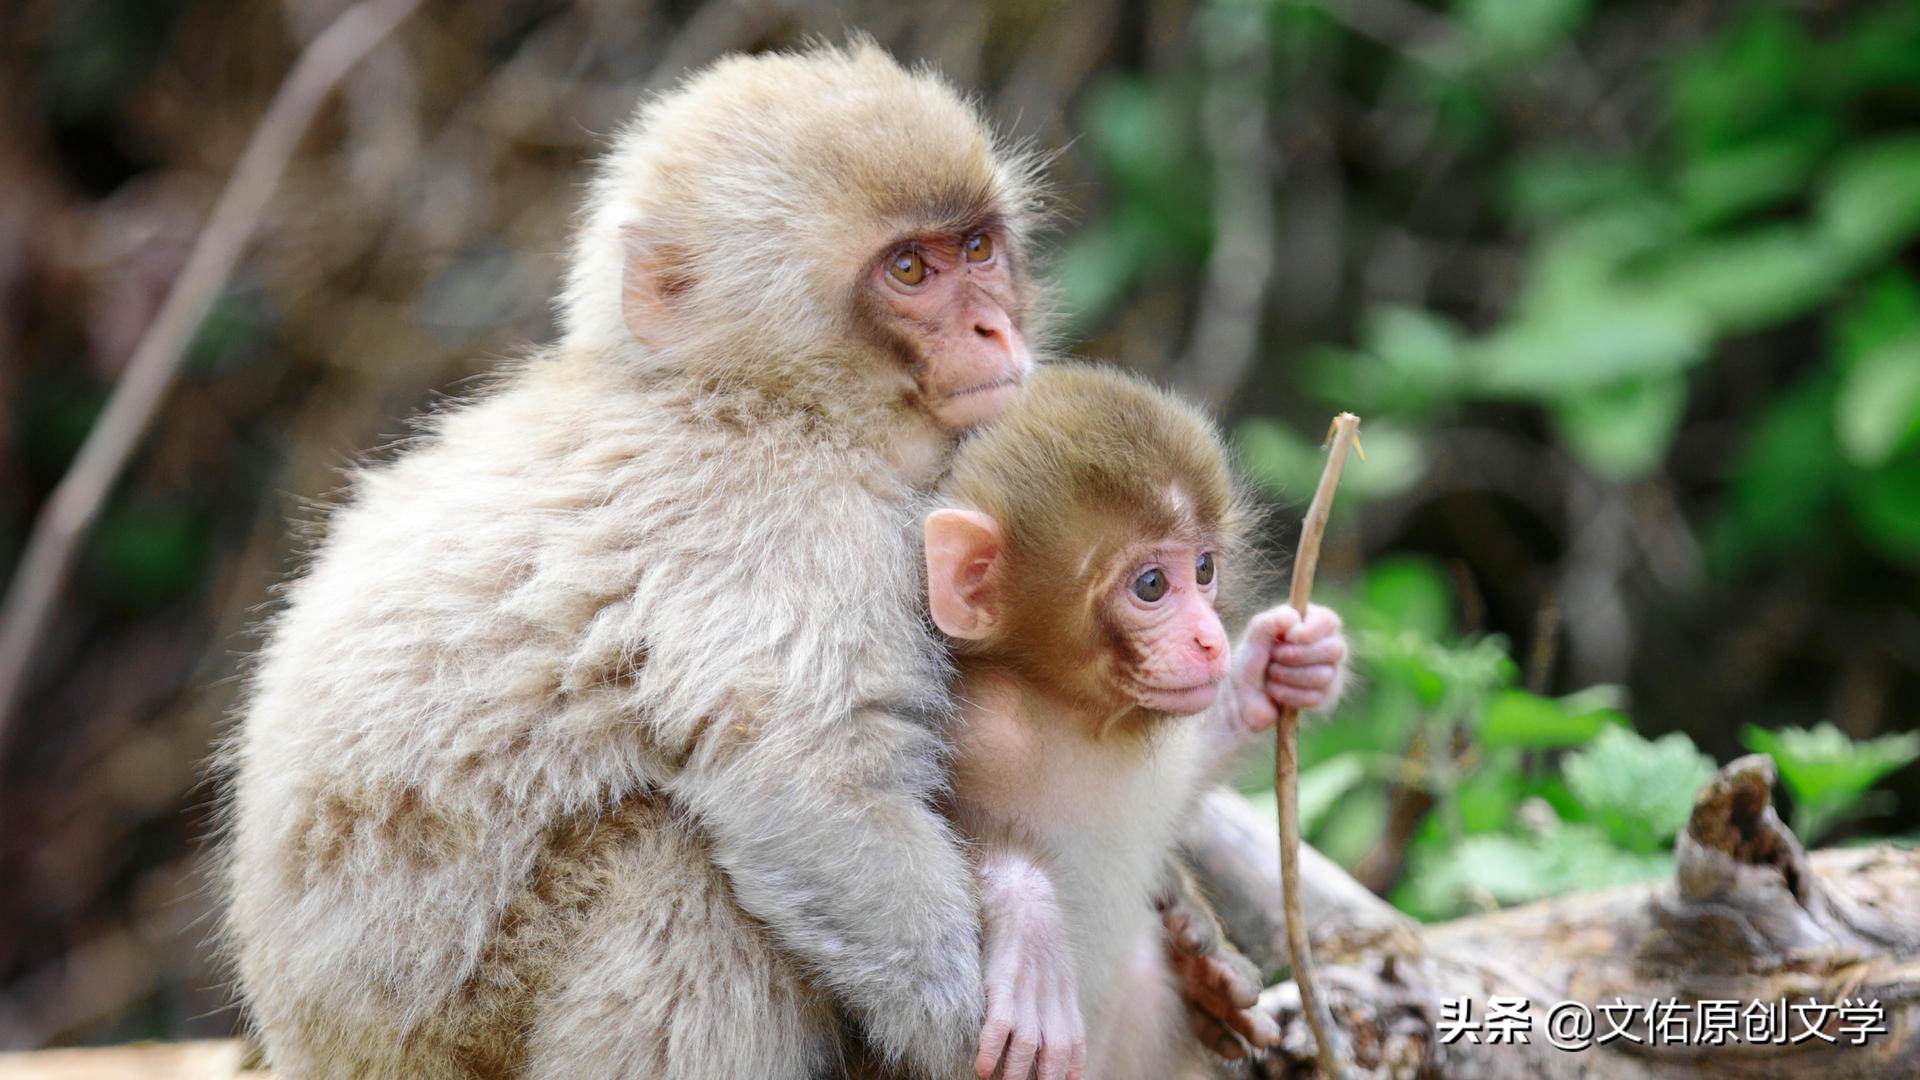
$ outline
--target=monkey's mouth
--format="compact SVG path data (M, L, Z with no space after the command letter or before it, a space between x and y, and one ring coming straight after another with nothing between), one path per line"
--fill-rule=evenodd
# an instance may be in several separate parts
M1142 687L1139 696L1141 703L1150 709L1178 716L1184 716L1201 712L1212 706L1218 694L1220 684L1217 679L1187 687Z
M953 392L947 396L947 400L958 400L972 396L996 391L1017 386L1021 380L1020 375L1013 374Z

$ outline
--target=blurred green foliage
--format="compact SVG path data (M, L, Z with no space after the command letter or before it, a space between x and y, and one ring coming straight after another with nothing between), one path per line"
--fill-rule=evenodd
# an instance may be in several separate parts
M1689 416L1738 341L1796 326L1805 344L1788 380L1740 415L1722 489L1697 520L1710 577L1724 589L1818 549L1861 545L1897 566L1920 567L1920 290L1911 259L1920 217L1920 4L1862 4L1809 29L1803 12L1759 3L1662 56L1654 141L1518 139L1502 89L1570 48L1596 7L1584 0L1454 0L1447 15L1453 33L1386 55L1379 83L1411 82L1439 106L1440 134L1458 154L1485 154L1500 182L1488 205L1521 252L1510 301L1488 322L1438 306L1380 305L1359 315L1350 346L1309 349L1302 381L1317 407L1362 413L1368 462L1347 472L1340 512L1406 492L1422 478L1431 435L1473 408L1525 409L1572 460L1607 484L1634 485L1669 465ZM1408 836L1393 899L1422 917L1671 873L1670 847L1713 763L1686 734L1640 737L1608 687L1559 698L1522 691L1504 641L1456 637L1452 586L1434 563L1392 557L1340 596L1367 682L1333 724L1303 734L1302 804L1313 840L1348 865L1366 859L1412 791L1429 804ZM1193 171L1165 167L1196 126L1191 84L1131 84L1097 97L1084 118L1093 149L1122 182L1115 212L1067 247L1068 297L1091 324L1160 259L1204 259L1209 228L1167 208L1206 206ZM1806 843L1892 800L1872 785L1920 756L1920 734L1857 742L1825 723L1809 731L1747 729L1746 745L1774 755ZM1257 415L1237 424L1236 446L1252 477L1289 498L1312 489L1322 461L1311 435ZM1349 33L1309 2L1269 4L1269 31L1310 52ZM1266 773L1252 771L1246 787L1263 792Z
M1339 709L1337 722L1302 730L1300 804L1306 836L1330 856L1354 865L1379 843L1391 799L1415 791L1432 804L1408 838L1405 870L1390 894L1397 906L1424 919L1438 919L1558 893L1672 876L1672 842L1688 820L1695 794L1716 767L1682 732L1649 739L1634 732L1611 686L1553 698L1515 687L1516 667L1499 637L1465 641L1449 637L1454 618L1444 575L1429 562L1403 557L1384 561L1332 600L1346 614L1355 644L1360 684ZM1849 817L1884 808L1887 793L1871 790L1886 775L1920 758L1920 733L1857 742L1825 723L1812 731L1747 729L1748 746L1773 756L1793 802L1792 827L1810 845ZM1269 759L1248 766L1240 785L1259 806L1273 809Z
M1708 527L1715 567L1726 575L1850 529L1893 559L1920 565L1920 287L1897 256L1920 232L1920 132L1885 132L1876 119L1877 96L1920 89L1920 6L1898 0L1868 8L1816 40L1785 10L1758 4L1719 33L1668 59L1664 142L1625 150L1569 144L1519 152L1507 165L1498 210L1529 239L1517 294L1503 320L1477 335L1438 311L1384 307L1362 319L1355 348L1323 348L1308 359L1307 383L1324 402L1409 426L1436 421L1469 401L1511 401L1544 409L1564 447L1599 474L1622 482L1641 478L1667 460L1693 390L1689 377L1728 339L1812 314L1828 328L1830 344L1817 364L1754 419L1723 511ZM1059 262L1065 303L1083 326L1098 320L1137 279L1169 263L1203 259L1212 233L1206 178L1191 166L1197 95L1191 80L1129 81L1117 77L1091 96L1080 122L1114 186L1115 210L1068 243ZM1578 30L1592 6L1580 0L1457 0L1453 13L1466 40L1411 67L1456 112L1493 117L1498 83ZM1240 435L1255 474L1296 485L1308 469L1310 446L1254 419ZM1385 494L1410 481L1396 456L1378 481L1357 475L1351 495ZM1270 23L1317 16L1311 3L1275 2ZM1403 437L1400 429L1369 421L1369 448ZM1466 150L1487 138L1482 121L1452 132Z

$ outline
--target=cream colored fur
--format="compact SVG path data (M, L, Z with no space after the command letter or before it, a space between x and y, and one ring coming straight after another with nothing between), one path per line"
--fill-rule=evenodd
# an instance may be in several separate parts
M950 201L962 187L999 210L1019 243L1033 204L1029 164L996 148L972 111L935 77L904 72L870 45L721 63L646 107L612 152L587 209L565 298L565 340L478 401L446 412L418 447L358 474L305 571L288 586L222 764L230 779L226 936L247 1010L280 1077L802 1078L836 1073L848 1017L878 1054L924 1074L965 1076L980 1019L976 898L950 826L930 807L943 783L947 668L921 614L916 497L948 440L905 402L894 357L849 345L846 299L859 245L928 216L918 196ZM620 285L635 223L679 246L692 271L674 336L642 346L622 322Z

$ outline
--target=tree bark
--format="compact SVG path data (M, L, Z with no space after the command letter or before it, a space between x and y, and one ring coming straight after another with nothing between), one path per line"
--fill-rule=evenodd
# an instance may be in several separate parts
M1424 928L1402 916L1317 853L1303 849L1303 899L1321 980L1362 1077L1443 1077L1449 1080L1568 1078L1790 1077L1795 1079L1920 1076L1920 852L1884 846L1807 853L1771 808L1772 760L1757 754L1729 763L1704 785L1676 848L1676 880L1568 896ZM1218 791L1209 797L1187 846L1236 943L1267 970L1286 961L1274 825L1236 795ZM1261 1000L1281 1021L1286 1041L1251 1067L1261 1077L1312 1076L1313 1048L1292 982L1279 982ZM1588 1046L1563 1050L1549 1034L1549 1016L1583 1011L1592 1021ZM1511 1021L1487 1025L1489 1001L1509 998ZM1471 1005L1463 1027L1457 1002ZM1559 1042L1582 1043L1561 1028Z

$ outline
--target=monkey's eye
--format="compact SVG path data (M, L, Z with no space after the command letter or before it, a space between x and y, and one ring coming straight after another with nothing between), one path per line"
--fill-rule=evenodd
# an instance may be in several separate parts
M899 283L910 287L920 285L927 276L928 268L916 249L910 248L901 251L892 257L887 268L887 273Z
M1213 552L1201 553L1196 562L1196 583L1204 587L1213 582L1215 574L1215 566Z
M990 235L983 232L973 234L965 238L963 245L965 260L972 263L983 263L992 258L994 251L993 241Z
M1141 600L1150 603L1158 601L1166 594L1168 585L1165 574L1157 568L1148 570L1137 577L1131 587L1133 594Z

